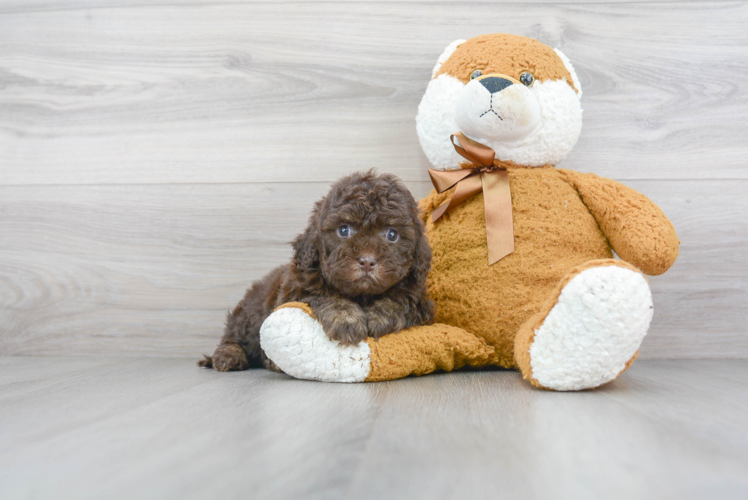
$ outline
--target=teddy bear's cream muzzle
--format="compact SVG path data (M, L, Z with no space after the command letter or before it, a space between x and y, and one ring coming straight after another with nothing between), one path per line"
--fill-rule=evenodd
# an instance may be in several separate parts
M470 137L477 140L483 139L493 142L516 142L527 138L541 127L541 116L539 104L530 89L513 78L506 75L490 74L471 80L458 95L455 105L454 118L460 130Z

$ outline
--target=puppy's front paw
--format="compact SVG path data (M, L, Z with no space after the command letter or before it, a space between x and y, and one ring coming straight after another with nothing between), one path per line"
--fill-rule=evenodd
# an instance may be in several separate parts
M367 328L369 336L377 339L381 336L402 330L406 326L405 319L405 314L401 305L389 299L385 298L377 302L365 309L365 313L367 321Z
M368 334L366 318L363 311L358 305L350 303L339 303L324 306L315 311L315 315L320 322L325 332L331 340L335 340L339 341L343 344L357 344L366 338Z

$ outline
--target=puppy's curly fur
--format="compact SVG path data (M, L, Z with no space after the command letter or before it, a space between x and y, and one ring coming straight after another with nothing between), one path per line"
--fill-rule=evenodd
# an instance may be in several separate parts
M296 301L308 303L329 337L345 344L355 344L368 337L375 338L413 326L433 323L434 305L427 295L427 275L430 269L431 253L415 200L397 176L369 171L347 176L334 184L328 195L315 204L307 229L292 242L294 255L291 263L275 269L260 281L254 283L228 318L223 338L212 357L206 357L197 364L221 371L240 370L259 366L279 370L265 355L260 346L259 330L263 322L275 308L287 302Z

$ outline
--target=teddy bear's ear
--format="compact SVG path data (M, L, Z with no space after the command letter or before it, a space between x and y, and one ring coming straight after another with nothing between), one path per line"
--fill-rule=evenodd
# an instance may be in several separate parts
M559 57L570 74L575 87L577 90L577 95L581 100L582 94L582 89L577 75L570 61L566 55L555 47L554 50Z
M453 42L447 46L443 52L439 57L437 62L433 69L432 74L432 79L434 78L441 67L449 58L455 51L459 45L465 42L467 40L459 39Z

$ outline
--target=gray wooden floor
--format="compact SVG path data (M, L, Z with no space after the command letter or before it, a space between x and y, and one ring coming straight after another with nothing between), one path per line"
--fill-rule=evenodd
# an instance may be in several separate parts
M377 384L339 385L300 381L262 370L225 374L197 368L192 359L46 358L0 357L0 498L430 498L747 498L748 486L748 361L643 360L612 384L595 391L565 394L533 390L514 372L497 371L442 374Z

